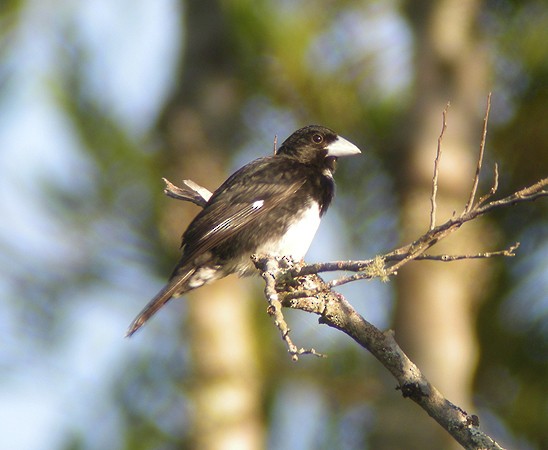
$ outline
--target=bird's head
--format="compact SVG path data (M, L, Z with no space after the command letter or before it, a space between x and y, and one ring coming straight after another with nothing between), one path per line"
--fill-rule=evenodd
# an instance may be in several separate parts
M283 155L294 158L301 162L309 164L317 164L328 168L333 171L335 167L336 160L340 157L355 155L361 153L358 147L326 127L317 125L309 125L298 130L288 137L276 151L276 155Z

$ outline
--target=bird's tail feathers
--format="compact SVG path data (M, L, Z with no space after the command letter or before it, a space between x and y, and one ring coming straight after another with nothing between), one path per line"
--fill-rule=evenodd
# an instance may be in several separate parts
M190 270L182 276L173 278L142 310L131 323L126 333L126 337L130 337L143 325L164 305L175 295L180 295L190 289L186 288L183 286L194 272L194 270Z

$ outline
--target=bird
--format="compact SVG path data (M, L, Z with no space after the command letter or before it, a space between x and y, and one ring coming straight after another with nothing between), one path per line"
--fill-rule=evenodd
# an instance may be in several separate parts
M258 273L251 260L251 255L286 256L298 261L304 258L323 216L332 202L335 188L333 175L338 158L360 154L360 148L327 127L316 125L308 125L292 133L279 147L274 154L254 160L233 173L211 196L203 208L191 222L182 237L182 255L167 283L136 317L128 328L126 336L131 336L171 299L231 274L246 276Z

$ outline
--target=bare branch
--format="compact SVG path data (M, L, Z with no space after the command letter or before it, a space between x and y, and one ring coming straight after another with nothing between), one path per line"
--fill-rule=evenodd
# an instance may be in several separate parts
M276 280L283 270L280 266L280 261L290 262L287 258L274 258L262 257L254 254L251 258L254 263L264 268L261 272L261 276L265 281L265 296L269 304L267 311L269 315L273 318L276 326L280 332L282 339L286 344L288 351L293 361L297 361L300 355L307 354L311 354L320 357L326 357L312 348L310 349L299 348L295 345L289 335L290 331L282 312L282 304L279 299L278 293L276 287Z
M300 267L292 269L290 275L294 277L325 272L342 271L351 271L356 272L363 271L372 265L375 259L370 259L366 260L335 261L320 263L306 264ZM449 262L467 259L483 259L501 256L515 256L515 250L520 247L518 242L503 250L464 255L449 255L447 254L439 255L419 254L414 259L418 261L425 260L431 260L445 262ZM405 255L397 254L383 255L378 257L384 262L401 261ZM379 277L382 274L374 274L370 278Z
M429 230L431 230L435 227L437 206L436 201L438 186L439 167L441 159L442 149L442 144L443 136L447 127L446 117L450 104L449 101L442 113L442 128L440 134L438 138L436 155L434 163L434 173L432 181L431 205L430 224Z
M528 201L532 201L538 198L548 196L548 192L545 188L548 184L548 178L545 178L532 185L502 199L496 201L492 201L484 205L477 204L468 213L464 213L458 217L447 221L424 234L411 244L406 245L387 254L381 257L386 261L398 260L399 261L387 268L383 276L395 275L400 267L412 260L419 259L417 258L438 242L456 231L464 224L495 209L509 206ZM331 287L339 286L354 281L371 278L370 274L365 272L361 272L354 275L331 281ZM500 252L490 252L495 256L511 256ZM467 259L464 255L453 257L453 260L462 259Z
M515 251L521 245L517 242L504 250L465 255L430 255L426 254L418 255L414 260L429 260L445 262L450 262L468 259L485 259L489 258L502 256L507 257L512 257L516 256Z
M481 140L477 165L472 188L469 199L464 209L464 213L468 213L472 209L477 191L481 169L482 167L487 133L488 121L491 105L491 93L489 93L487 99L487 103L486 110L485 114Z
M489 192L480 198L476 204L481 205L495 194L498 188L498 180L499 176L498 169L498 165L499 164L495 163L494 168L494 177L493 184Z

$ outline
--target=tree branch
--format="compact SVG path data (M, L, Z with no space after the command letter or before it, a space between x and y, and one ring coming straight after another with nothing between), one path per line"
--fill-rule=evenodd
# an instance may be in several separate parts
M441 159L442 149L442 142L443 138L447 125L446 118L450 103L448 102L442 114L442 127L437 143L437 150L435 159L434 164L434 173L432 181L431 206L430 225L429 229L431 230L435 227L437 206L436 200L438 187L439 167Z
M474 204L476 194L479 182L480 174L482 166L486 140L487 131L489 115L491 104L491 93L489 93L487 99L486 114L485 112L483 127L482 135L479 152L476 170L472 187L469 199L465 207L465 212L469 212L472 208Z
M283 278L292 268L292 263L285 259L288 269L280 268L279 259L264 257L255 257L254 262L263 275L276 280L276 293L296 290L322 292L318 295L296 298L287 298L282 301L282 305L291 308L298 309L319 315L319 322L342 331L371 353L397 380L399 389L405 398L409 398L420 406L461 444L468 449L502 449L495 441L479 429L479 417L469 414L446 399L426 378L415 364L409 359L396 342L392 331L382 332L362 317L342 295L331 290L328 285L317 275L309 275L297 281L305 286L300 288L295 285L295 279Z

